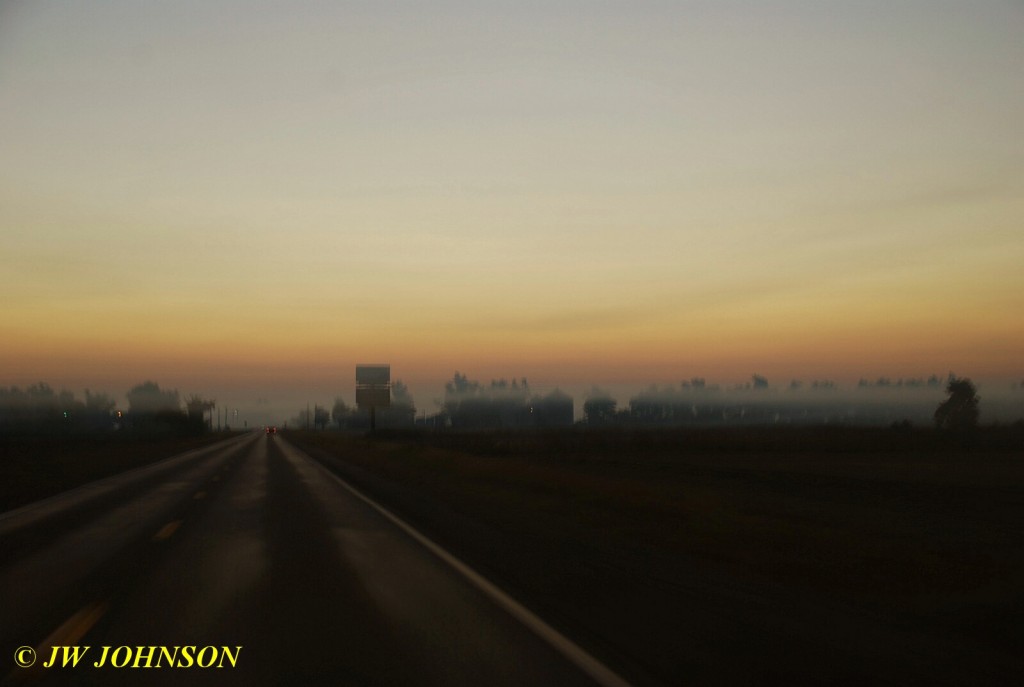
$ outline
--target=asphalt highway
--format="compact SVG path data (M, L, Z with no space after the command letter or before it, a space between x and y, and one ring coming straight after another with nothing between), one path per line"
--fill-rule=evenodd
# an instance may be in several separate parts
M279 436L250 433L63 494L0 516L0 642L0 676L5 684L430 685L624 685L614 673L466 566L365 497Z

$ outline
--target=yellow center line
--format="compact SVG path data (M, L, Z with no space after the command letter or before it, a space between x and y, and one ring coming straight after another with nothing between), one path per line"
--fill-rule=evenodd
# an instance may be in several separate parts
M176 520L168 523L155 534L153 538L154 541L160 541L165 540L172 536L174 533L183 522L183 520Z
M109 605L107 601L100 601L87 605L74 614L45 640L41 643L41 647L60 646L71 646L76 644L93 626L106 611Z
M88 632L109 608L109 602L105 600L91 603L80 609L54 631L35 648L36 661L30 668L18 670L9 674L3 681L4 684L14 684L24 682L35 682L42 679L43 663L50 655L49 649L55 646L62 647L75 646Z

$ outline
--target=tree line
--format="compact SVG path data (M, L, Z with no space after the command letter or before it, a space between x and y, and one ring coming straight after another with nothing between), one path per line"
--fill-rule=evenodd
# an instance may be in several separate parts
M586 397L580 422L574 420L574 399L557 389L545 394L535 393L526 378L494 379L487 385L456 371L448 382L436 413L416 419L416 409L407 386L399 380L392 384L390 408L377 410L379 428L410 428L416 426L462 430L502 428L558 427L576 424L595 427L619 426L808 425L827 424L912 426L911 417L923 422L931 421L941 430L960 433L969 432L979 424L979 399L972 381L950 374L944 387L948 396L933 412L918 404L881 403L876 406L866 406L834 394L836 383L817 379L809 388L813 391L830 392L808 401L803 397L762 393L772 388L765 376L753 374L749 383L734 386L730 391L747 393L725 395L720 387L698 377L683 382L677 387L651 387L630 398L622 409L611 395L595 386ZM331 409L317 405L300 411L290 422L294 427L324 429L331 427L362 430L370 427L368 411L350 407L339 396ZM857 388L937 388L935 375L927 379L890 380L884 377L872 383L862 381ZM802 388L794 382L787 387L792 391Z
M83 398L77 398L73 392L63 389L59 391L42 382L23 388L16 386L0 387L0 432L58 434L65 433L97 433L121 431L139 434L199 434L210 428L204 415L213 409L214 402L194 394L183 403L177 390L162 389L156 382L146 381L132 387L125 396L128 405L121 409L116 399L105 393L94 393L86 389Z
M574 419L574 402L571 397L557 389L546 394L534 393L525 377L511 380L496 379L484 384L456 371L452 379L445 384L445 394L438 411L417 420L415 404L407 386L400 379L392 383L390 407L376 410L376 425L381 428L410 428L418 426L431 428L476 429L572 426ZM330 411L318 405L300 411L290 422L292 427L324 429L328 427L364 430L370 427L369 413L364 409L350 407L339 396Z
M894 416L922 413L908 405L889 404L873 409L861 408L848 399L820 397L811 402L799 398L782 395L727 396L717 393L720 389L695 379L675 387L652 387L631 398L625 408L619 408L616 400L595 386L583 404L583 424L591 426L634 425L744 425L787 424L879 424L891 422L902 427L910 426L909 419ZM980 399L971 380L950 374L944 386L948 399L941 402L930 416L938 429L960 433L971 432L979 425ZM941 388L934 376L926 380L900 380L896 382L883 378L874 383L861 382L858 388ZM769 389L767 379L755 374L750 383L736 387L737 391ZM836 386L830 382L815 382L811 389L834 391ZM794 382L788 387L792 390L800 388Z

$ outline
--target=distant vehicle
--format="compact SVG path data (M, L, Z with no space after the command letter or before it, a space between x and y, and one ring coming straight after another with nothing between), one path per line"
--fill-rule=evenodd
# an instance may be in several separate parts
M277 430L276 426L267 426L266 429L266 434L270 435L271 434L276 434Z

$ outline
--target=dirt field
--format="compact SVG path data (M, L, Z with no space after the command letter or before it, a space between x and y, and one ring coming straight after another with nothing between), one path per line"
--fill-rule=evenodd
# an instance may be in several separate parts
M1010 684L1024 674L1024 456L1016 434L991 434L967 446L946 444L929 431L859 430L734 430L626 431L612 432L495 433L379 436L375 439L329 432L289 433L285 435L520 598L637 684Z

